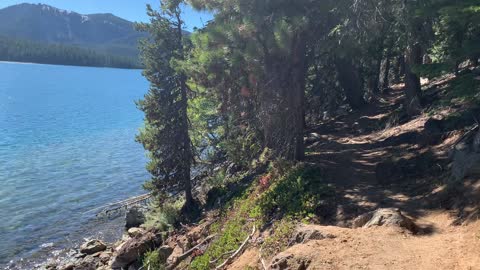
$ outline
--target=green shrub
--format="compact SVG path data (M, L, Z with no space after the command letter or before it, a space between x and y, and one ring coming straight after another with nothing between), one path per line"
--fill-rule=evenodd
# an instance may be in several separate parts
M305 217L315 213L318 205L324 200L335 195L333 187L327 184L322 180L321 171L317 168L299 165L286 174L271 186L270 189L263 194L260 200L260 206L264 215L270 215L276 212L297 217Z
M432 64L426 64L414 66L413 70L418 76L431 79L437 77L441 76L450 72L453 70L453 67L450 65L442 63L434 63Z
M227 204L225 208L230 209L225 214L223 221L219 221L211 226L210 233L218 233L219 237L214 240L204 254L196 258L192 263L190 267L191 269L200 270L206 270L222 263L228 256L226 253L236 250L250 233L255 223L258 229L261 224L260 219L261 213L255 199L251 198L251 190L246 190L243 195ZM210 265L210 261L219 259L214 265Z
M288 242L291 237L296 225L295 219L288 217L276 222L273 226L273 234L266 238L262 246L262 256L267 258L275 254L277 254L285 250L288 245Z
M145 226L148 228L154 228L158 229L162 231L166 231L173 227L173 225L177 222L180 212L181 208L183 205L183 201L176 201L178 202L171 203L165 202L161 206L156 203L152 203L150 206L150 211L147 213L146 218Z
M163 270L166 268L165 267L160 261L160 255L158 251L157 250L153 250L146 253L145 254L143 257L142 262L143 268L141 269L150 270Z

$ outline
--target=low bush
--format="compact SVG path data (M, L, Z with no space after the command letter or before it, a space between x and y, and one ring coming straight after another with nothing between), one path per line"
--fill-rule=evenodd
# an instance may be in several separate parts
M318 168L302 165L298 165L285 174L285 175L271 185L271 186L261 197L259 203L261 209L264 215L270 216L275 213L299 217L306 217L316 213L317 207L323 201L334 196L335 192L333 186L324 183L321 172Z
M149 270L164 270L165 266L160 262L160 255L158 251L157 250L153 250L148 252L144 254L142 261L142 269Z
M229 209L221 220L211 226L211 233L218 233L219 237L213 241L209 247L203 255L196 258L192 263L190 269L201 270L211 269L220 264L230 256L232 251L237 250L241 244L250 233L254 224L258 229L261 224L260 218L261 214L254 198L253 199L251 190L246 190L244 194L225 206L225 208ZM209 263L216 260L216 262L212 264Z
M182 206L183 206L183 201L178 201L171 203L167 202L160 205L157 203L152 203L149 208L150 209L146 216L146 220L145 225L148 228L154 228L162 231L166 231L172 228L178 220Z
M270 258L273 254L277 254L283 251L287 248L289 240L295 230L296 222L292 217L287 217L273 224L273 233L268 237L267 237L262 245L262 256L265 258Z

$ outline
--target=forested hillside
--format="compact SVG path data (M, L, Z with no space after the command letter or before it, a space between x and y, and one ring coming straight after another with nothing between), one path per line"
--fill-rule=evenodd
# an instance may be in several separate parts
M145 113L145 123L137 138L147 151L150 160L147 166L152 178L144 187L151 192L152 202L145 217L114 250L107 264L115 269L346 269L475 269L480 267L480 221L480 102L480 0L412 0L204 0L174 1L164 0L161 10L148 9L151 21L136 26L153 37L140 44L145 76L152 86L137 106ZM181 6L185 3L213 13L216 18L190 36L182 36L183 24Z
M2 60L21 61L55 64L61 63L63 64L103 66L114 66L123 67L130 66L139 67L138 59L139 52L137 47L139 40L147 36L135 30L134 23L115 16L111 14L93 14L85 15L74 12L58 9L54 7L42 4L20 4L0 9L0 42L10 49L2 51ZM15 46L20 46L21 50L16 50Z
M23 40L16 40L0 37L0 61L24 62L28 62L44 64L67 65L83 66L106 67L126 68L130 69L135 68L141 68L141 65L137 57L128 57L102 53L89 49L72 46L56 44L46 44L31 42Z

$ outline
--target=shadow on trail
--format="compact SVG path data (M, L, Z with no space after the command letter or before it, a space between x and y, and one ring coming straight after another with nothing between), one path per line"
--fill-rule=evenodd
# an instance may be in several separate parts
M453 208L455 215L465 216L475 213L473 209L467 213L463 209L467 209L466 205L451 205L456 203L446 201L445 192L437 191L448 172L448 151L437 151L435 147L437 142L432 143L430 136L423 128L424 122L411 118L412 122L417 121L416 126L407 128L402 130L402 126L394 126L390 128L394 130L384 137L382 130L390 114L399 108L402 101L401 91L394 91L365 109L348 115L320 123L308 131L317 134L318 139L308 143L306 162L315 164L323 170L327 182L335 185L337 193L336 203L338 209L328 224L348 226L353 219L366 212L381 208L397 208L415 219L419 219L431 210ZM419 234L430 234L435 232L435 228L423 224ZM463 195L480 198L480 193L474 193L472 189L467 189Z

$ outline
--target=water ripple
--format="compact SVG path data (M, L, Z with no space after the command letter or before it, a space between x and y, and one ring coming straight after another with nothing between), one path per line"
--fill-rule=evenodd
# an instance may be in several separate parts
M141 185L148 177L144 168L146 160L142 147L133 141L143 116L135 107L133 101L140 99L148 86L139 71L38 65L20 65L0 63L0 150L0 230L0 267L20 257L36 256L42 251L50 252L81 240L85 233L101 226L84 213L93 208L142 193ZM19 79L26 77L30 80Z

